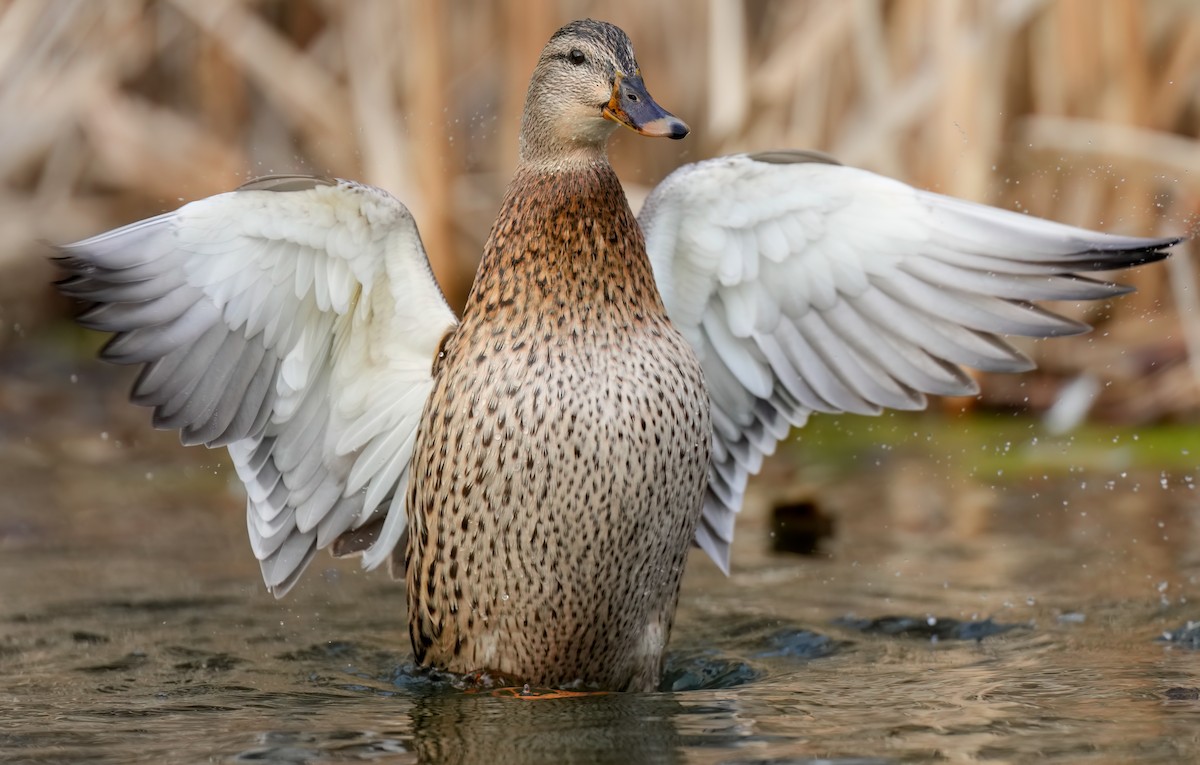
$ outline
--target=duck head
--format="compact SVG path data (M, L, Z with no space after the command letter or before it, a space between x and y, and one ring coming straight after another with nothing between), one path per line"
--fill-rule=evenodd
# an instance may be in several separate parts
M623 125L643 135L679 139L689 134L687 125L657 104L647 92L628 36L615 25L591 20L570 22L554 34L543 50L531 80L524 111L521 140L522 159L528 161L565 161L601 157L607 140L617 125Z

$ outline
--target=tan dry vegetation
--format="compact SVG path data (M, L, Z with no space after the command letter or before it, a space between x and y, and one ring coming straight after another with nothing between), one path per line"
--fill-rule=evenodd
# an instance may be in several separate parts
M637 0L528 0L522 3L365 0L9 0L0 4L0 342L19 336L32 320L65 310L44 285L52 275L37 239L65 241L173 208L183 201L233 188L252 175L304 171L359 179L387 188L411 206L438 274L453 302L461 301L515 157L516 133L528 75L544 40L564 21L589 14L611 20L630 32L652 93L694 128L681 144L618 136L611 153L635 203L675 165L727 152L782 147L812 148L924 187L1086 226L1145 235L1186 233L1200 205L1200 8L1194 0L844 0L648 3ZM1200 369L1186 363L1200 364L1200 330L1191 252L1184 248L1169 264L1145 268L1132 277L1141 292L1115 303L1103 331L1082 340L1039 345L1033 351L1055 377L1090 370L1110 385L1103 401L1111 415L1143 419L1197 411ZM1045 402L1057 388L1056 377L990 386L992 400Z

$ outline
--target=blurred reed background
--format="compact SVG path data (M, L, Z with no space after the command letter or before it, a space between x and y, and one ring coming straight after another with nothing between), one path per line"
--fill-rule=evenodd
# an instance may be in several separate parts
M64 242L163 211L267 173L308 172L358 179L389 189L414 210L437 274L453 303L461 303L512 166L527 79L542 45L559 24L589 15L615 22L631 34L651 93L694 128L679 144L619 134L611 153L636 209L648 189L676 165L728 152L785 147L813 148L923 187L1093 228L1143 235L1187 233L1200 205L1200 4L1194 0L715 0L680 3L565 0L427 2L396 0L9 0L0 4L0 346L13 344L71 309L46 286L54 274L37 239ZM1102 383L1099 413L1129 422L1200 413L1200 323L1190 245L1172 260L1126 276L1141 292L1100 309L1063 308L1103 327L1085 338L1032 346L1045 371L1037 377L989 380L985 402L1045 406L1069 378L1086 372Z

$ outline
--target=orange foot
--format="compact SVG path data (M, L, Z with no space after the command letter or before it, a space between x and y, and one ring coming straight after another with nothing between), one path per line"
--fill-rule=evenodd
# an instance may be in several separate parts
M514 698L525 700L540 700L609 695L608 691L578 691L544 688L532 688L529 684L525 684L521 687L508 687L492 690L490 696Z

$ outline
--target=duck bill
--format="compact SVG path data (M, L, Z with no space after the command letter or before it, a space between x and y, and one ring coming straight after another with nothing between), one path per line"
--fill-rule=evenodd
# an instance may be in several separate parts
M665 110L654 101L646 90L644 83L640 75L625 77L618 75L610 100L603 108L602 113L605 118L627 127L645 136L681 139L690 132L686 124Z

